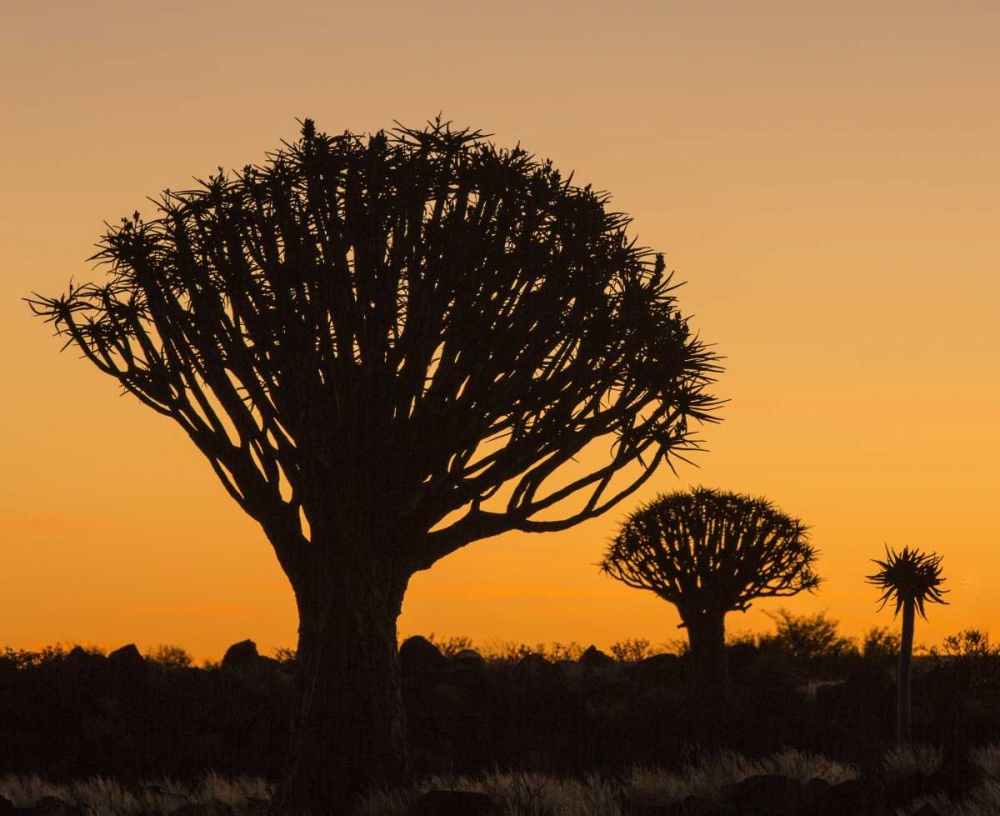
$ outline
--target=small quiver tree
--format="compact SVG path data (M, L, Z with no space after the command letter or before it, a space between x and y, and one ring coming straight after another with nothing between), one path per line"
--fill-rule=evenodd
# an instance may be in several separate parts
M812 568L816 553L809 543L804 523L781 512L764 498L698 487L691 491L659 496L629 516L610 545L600 566L602 571L632 587L651 591L676 607L687 631L695 679L699 687L727 691L728 677L725 655L725 616L730 612L747 610L756 598L789 596L817 587L819 580Z
M153 222L135 216L107 232L97 258L111 268L108 281L74 286L63 297L34 297L29 304L94 365L149 407L177 422L207 459L234 501L261 524L294 591L299 615L296 718L288 774L274 804L280 812L342 814L365 788L404 783L408 773L395 624L410 576L471 542L511 531L559 531L601 514L638 488L668 457L697 448L693 423L713 419L717 401L704 390L717 371L716 356L687 328L661 257L638 247L626 233L629 217L606 210L607 195L579 187L521 149L499 150L478 133L433 123L426 129L328 137L305 120L300 141L233 176L220 172L193 191L165 194Z
M867 576L866 580L882 590L879 611L891 600L895 602L894 617L903 611L897 681L897 745L909 744L912 736L912 656L916 611L926 620L925 602L946 604L942 597L947 591L940 588L944 580L940 564L943 556L906 547L899 553L886 547L886 560L872 559L881 569L877 573Z

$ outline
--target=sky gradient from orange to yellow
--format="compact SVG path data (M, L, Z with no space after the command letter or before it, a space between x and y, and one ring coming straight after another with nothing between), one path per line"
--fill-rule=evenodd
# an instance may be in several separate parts
M137 402L59 343L19 298L98 276L85 261L107 223L137 209L155 215L147 196L190 186L192 177L264 160L264 153L297 136L296 118L312 117L326 132L369 132L401 122L418 127L435 115L491 133L499 145L517 144L613 196L612 207L632 214L639 242L663 252L681 281L680 304L693 326L727 358L716 394L728 400L721 425L706 428L699 466L660 471L646 489L601 519L549 536L510 535L472 545L413 578L400 622L402 634L468 635L477 641L610 643L635 636L662 643L682 636L673 606L599 575L594 565L623 516L656 493L697 484L763 495L810 525L824 583L816 595L765 603L727 619L729 631L766 631L773 625L763 613L783 605L796 613L827 612L849 636L893 621L889 610L876 614L877 591L862 580L885 544L942 552L950 606L931 608L916 637L929 645L967 626L1000 633L1000 6L995 0L804 3L789 0L678 2L417 3L219 2L135 3L4 0L0 15L0 645L24 648L62 641L103 646L179 644L199 658L218 658L229 644L250 637L264 651L296 643L293 596L263 535L229 498L181 430Z

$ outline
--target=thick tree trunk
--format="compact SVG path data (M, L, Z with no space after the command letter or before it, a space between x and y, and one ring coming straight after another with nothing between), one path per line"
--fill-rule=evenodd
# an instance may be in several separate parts
M725 647L725 629L724 625L725 613L708 612L685 619L695 682L702 685L724 687L728 686L728 670Z
M698 715L693 725L692 737L705 747L716 747L725 743L726 734L730 732L735 707L730 685L725 647L724 613L711 612L693 616L685 621L688 633L691 661L691 700Z
M300 619L297 665L297 696L292 742L286 775L272 805L272 813L288 816L337 816L350 813L358 796L375 787L405 785L410 779L397 644L396 620L400 612L406 580L392 576L376 558L352 563L347 561L320 568L307 585L295 587Z
M897 744L903 746L910 742L912 734L911 705L911 669L915 619L915 602L906 600L903 605L903 616L897 682Z

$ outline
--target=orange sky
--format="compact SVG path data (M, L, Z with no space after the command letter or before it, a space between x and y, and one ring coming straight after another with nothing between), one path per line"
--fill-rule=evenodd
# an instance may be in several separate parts
M218 657L231 642L250 637L264 650L295 643L292 594L262 534L230 500L179 428L140 405L58 342L19 299L33 290L52 295L95 274L84 260L108 223L137 208L152 216L147 198L224 167L240 167L297 135L296 118L311 117L327 132L421 124L438 113L522 146L614 196L613 207L633 214L640 243L664 252L682 280L681 309L728 360L716 392L730 400L695 469L663 470L649 488L604 518L554 536L509 536L475 544L413 579L400 624L403 633L467 634L477 640L612 642L634 636L661 643L681 636L672 606L598 575L594 565L623 515L655 493L700 484L762 495L811 525L825 583L816 595L783 601L796 614L826 610L852 635L893 618L874 614L877 591L862 580L885 543L943 552L950 607L932 607L916 638L930 644L969 625L1000 632L997 574L1000 563L1000 319L1000 4L987 0L830 3L765 2L508 2L487 13L480 4L447 2L360 4L199 0L162 4L5 0L0 11L0 363L0 647L72 641L109 646L179 644L199 657ZM728 618L729 631L768 630L773 602Z

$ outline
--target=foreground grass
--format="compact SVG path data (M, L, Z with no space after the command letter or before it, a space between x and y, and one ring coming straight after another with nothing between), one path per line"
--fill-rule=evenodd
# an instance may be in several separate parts
M423 779L412 792L386 791L373 793L358 807L357 816L408 816L413 802L422 791L437 789L480 791L491 795L503 816L628 816L626 802L638 806L671 803L692 795L715 800L726 786L759 774L777 774L804 782L819 777L833 784L858 777L854 768L820 756L796 750L786 750L756 761L731 751L694 754L679 771L635 767L619 775L592 774L582 779L552 777L540 773L494 772L478 776L432 776ZM244 777L228 778L210 772L192 785L164 779L129 787L104 777L64 784L50 783L36 776L0 776L0 794L19 807L30 808L43 796L52 796L82 807L93 816L129 816L154 810L167 815L185 804L221 801L229 805L237 816L259 816L265 812L272 791L265 779ZM961 816L994 816L1000 812L1000 744L970 751L970 758L982 772L985 781L956 802L941 794L916 800L904 810L897 811L898 816L909 816L928 801L941 812ZM931 748L917 747L888 753L882 768L889 779L916 772L931 773L941 765L941 752Z
M422 779L413 792L386 791L373 793L358 807L358 816L407 816L413 801L421 793L432 788L488 792L505 816L624 816L623 803L652 804L674 801L692 795L715 797L724 786L757 774L776 773L804 781L818 776L834 783L856 776L855 770L820 756L789 750L761 760L750 760L734 752L698 755L676 773L656 768L634 768L618 776L592 774L582 779L552 777L540 773L494 772L474 777L454 776L433 776ZM99 778L66 784L50 783L36 776L8 776L0 778L0 793L19 807L30 808L43 796L53 796L86 809L95 816L132 816L141 812L157 811L167 814L187 803L206 803L214 799L227 803L238 816L258 816L271 796L271 788L264 779L241 777L230 779L211 773L190 786L166 779L148 782L134 787L122 786L113 779Z
M44 796L52 796L82 807L94 816L131 816L138 813L156 811L166 815L188 803L204 804L214 799L227 803L238 816L249 816L260 813L260 803L266 804L270 800L271 790L265 779L245 777L228 778L209 772L195 784L185 784L168 779L145 782L137 786L125 786L113 779L99 777L65 784L48 782L35 775L8 775L0 778L0 793L17 807L31 808Z

